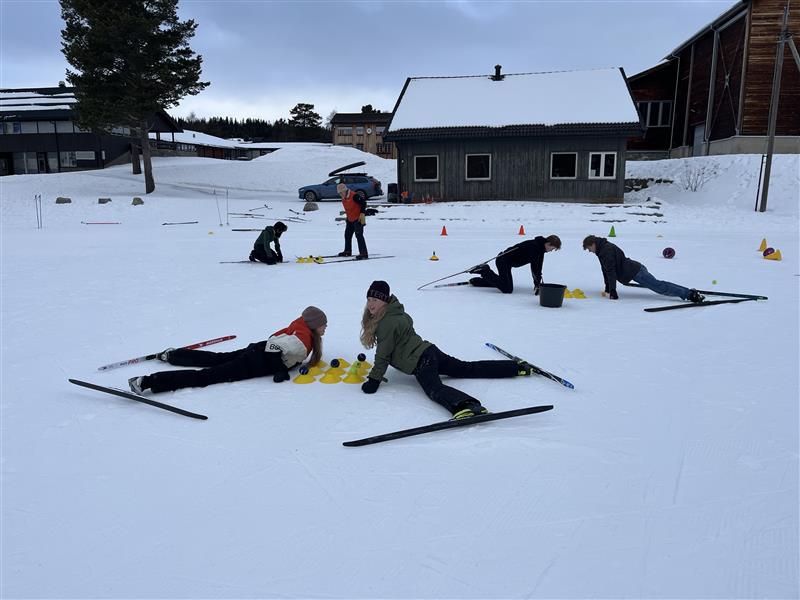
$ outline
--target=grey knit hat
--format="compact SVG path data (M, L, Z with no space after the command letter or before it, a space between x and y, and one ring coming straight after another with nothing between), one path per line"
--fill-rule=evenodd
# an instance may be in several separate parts
M320 309L313 306L308 306L302 313L302 317L311 330L327 324L327 318L324 312Z

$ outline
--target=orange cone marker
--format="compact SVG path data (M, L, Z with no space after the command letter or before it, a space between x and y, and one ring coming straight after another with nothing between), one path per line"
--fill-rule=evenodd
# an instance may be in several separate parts
M526 235L525 230L523 225L520 225L520 226L519 230L518 235L522 235L522 236Z
M445 236L449 235L447 233L446 226L443 226L441 232L440 236Z

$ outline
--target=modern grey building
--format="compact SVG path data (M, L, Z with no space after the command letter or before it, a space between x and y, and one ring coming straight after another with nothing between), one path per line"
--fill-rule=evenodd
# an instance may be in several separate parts
M56 87L52 88L18 89L0 89L0 175L46 173L102 168L111 164L130 159L130 130L125 127L115 127L109 135L100 135L81 130L74 121L73 105L76 101L73 87ZM166 133L180 132L181 128L162 110L152 118L152 131Z
M430 198L436 200L520 200L612 202L621 201L624 193L625 153L628 138L642 135L642 126L622 68L503 75L498 64L493 75L453 77L420 77L408 78L398 99L385 138L397 145L398 193L407 192L412 199Z

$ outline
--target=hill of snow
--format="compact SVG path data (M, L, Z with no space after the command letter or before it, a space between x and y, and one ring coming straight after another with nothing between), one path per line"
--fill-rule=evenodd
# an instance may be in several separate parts
M342 248L341 204L332 201L301 217L297 186L323 181L331 169L359 160L385 185L394 180L395 164L351 149L291 146L249 163L180 158L155 160L157 190L140 206L130 206L144 186L128 167L68 174L0 178L2 333L1 415L1 597L354 597L531 598L616 597L798 597L798 250L799 156L777 156L767 213L753 213L759 158L749 155L628 164L628 177L679 179L684 169L714 163L714 174L698 193L666 182L627 195L625 205L494 202L380 207L365 229L370 252L395 258L344 264L219 264L245 259L258 232L240 232L286 218L283 255L334 254ZM574 382L572 391L541 378L452 381L496 411L541 404L556 406L545 413L361 448L344 448L342 441L443 420L447 412L424 396L414 378L393 370L373 397L353 385L274 383L269 377L159 395L156 399L210 416L203 423L68 384L69 377L125 388L127 379L170 366L153 362L98 373L103 364L227 334L238 338L208 349L228 351L265 338L312 304L326 310L325 358L355 358L366 289L372 280L385 279L413 317L418 333L445 351L468 361L499 358L483 345L488 340ZM418 290L419 285L479 263L520 240L519 225L531 236L558 233L565 246L545 258L544 280L582 288L588 297L551 310L537 305L528 268L515 270L515 294L465 287ZM698 288L768 295L770 300L649 314L642 308L676 301L620 285L620 301L605 300L598 260L579 248L585 234L606 234L612 224L627 255L644 263L655 276ZM765 261L757 250L762 237L783 253L783 262ZM33 194L42 193L44 229L37 230ZM678 251L671 261L660 257L666 245ZM72 204L54 205L56 195L70 196Z

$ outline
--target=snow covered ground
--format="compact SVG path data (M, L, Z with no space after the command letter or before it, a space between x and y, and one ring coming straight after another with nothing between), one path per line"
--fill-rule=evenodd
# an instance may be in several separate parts
M368 220L369 250L396 258L348 264L219 264L246 258L257 233L231 231L273 222L225 215L229 211L284 219L303 209L295 188L323 180L330 170L366 156L366 170L386 184L394 180L394 163L342 148L290 147L248 163L183 158L155 160L157 190L140 206L130 206L144 185L124 167L70 174L1 178L2 256L2 597L17 597L382 597L507 598L560 597L798 598L798 238L799 156L777 156L767 213L752 212L760 156L712 157L687 161L714 164L715 175L699 193L666 183L627 195L626 206L494 202L391 207ZM442 420L446 412L426 398L412 378L392 369L376 395L366 397L356 385L276 384L266 378L160 395L158 399L210 416L204 423L70 385L68 376L125 388L127 378L161 368L152 363L99 373L98 365L231 333L239 338L210 349L230 350L267 337L313 303L329 314L324 357L355 358L366 287L377 278L388 280L424 337L463 359L497 358L483 344L488 340L574 382L572 391L541 378L455 382L496 411L537 404L554 404L551 412L362 448L343 448L341 441ZM558 233L565 248L545 257L544 280L582 288L588 296L552 310L538 306L527 269L517 270L514 295L466 287L416 291L419 285L484 260L519 240L519 225L531 235ZM613 223L619 246L659 277L704 289L765 294L770 300L651 314L641 309L675 301L621 286L619 302L602 299L599 264L579 243L589 233L605 235ZM284 255L331 254L341 250L340 204L332 202L290 226L283 239ZM629 163L628 176L678 178L686 161ZM765 261L756 250L763 236L784 255L782 262ZM44 229L37 231L33 196L42 193ZM678 251L673 261L660 257L666 245ZM72 204L54 205L56 195L70 196ZM81 221L115 221L120 225L82 225ZM161 223L197 220L199 224L166 226Z

